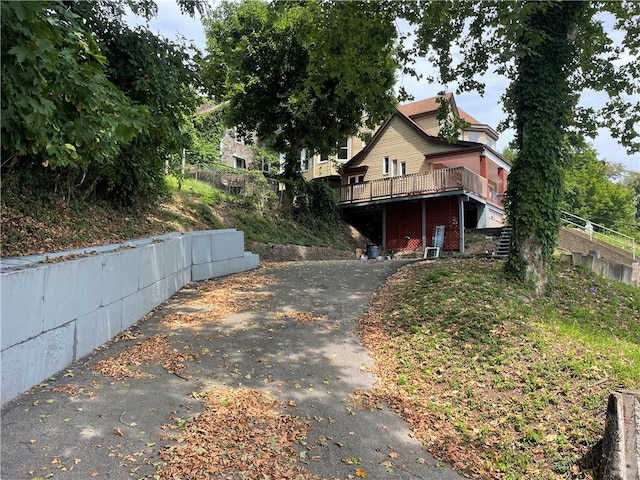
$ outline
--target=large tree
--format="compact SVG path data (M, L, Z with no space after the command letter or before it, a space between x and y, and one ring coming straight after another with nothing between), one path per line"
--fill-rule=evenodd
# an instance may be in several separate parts
M376 125L391 112L394 105L393 89L396 59L394 14L391 9L383 8L376 2L334 2L310 1L300 2L245 0L240 2L223 2L204 23L207 36L207 54L204 63L211 89L217 101L227 101L228 124L245 131L253 131L272 148L285 154L285 177L294 178L300 176L300 151L305 148L312 152L330 153L335 150L338 140L356 132L366 111L368 126Z
M402 13L417 25L418 47L439 69L440 80L445 83L458 81L460 91L476 91L483 93L484 86L478 77L488 72L506 76L511 82L503 98L508 117L506 125L515 127L518 156L510 175L507 193L507 211L513 228L511 248L506 268L520 279L531 282L540 293L546 285L546 264L554 248L560 224L560 205L563 198L563 142L567 131L576 128L593 135L598 127L608 128L631 151L639 151L640 69L638 59L640 40L640 2L503 1L439 1L416 4L404 4ZM587 88L607 93L608 100L599 110L580 108L578 102L580 93ZM616 29L605 28L603 19L611 22Z

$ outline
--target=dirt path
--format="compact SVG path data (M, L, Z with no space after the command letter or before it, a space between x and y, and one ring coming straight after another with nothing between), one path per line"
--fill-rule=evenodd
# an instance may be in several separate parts
M171 459L177 442L166 436L182 432L185 439L205 407L202 400L210 388L239 390L277 400L280 413L308 423L307 439L294 441L298 454L297 467L320 478L423 479L462 479L455 472L435 461L410 434L409 426L382 405L363 405L354 394L354 390L372 390L375 379L367 370L372 360L359 342L354 319L363 313L373 291L406 261L331 261L327 262L300 262L262 268L255 272L219 281L191 284L118 341L104 346L46 384L5 405L2 411L2 478L15 479L151 478L164 465L158 453L164 451L164 460ZM209 478L258 478L250 472L264 460L246 457L249 469L235 477L233 469L223 474L211 473ZM100 360L106 374L120 368L113 359L130 362L124 374L144 377L110 377L94 370ZM156 354L165 343L171 346L153 362L144 359L144 347L153 339ZM243 447L229 439L224 454ZM225 430L235 434L242 428L231 425ZM265 478L285 478L273 473Z

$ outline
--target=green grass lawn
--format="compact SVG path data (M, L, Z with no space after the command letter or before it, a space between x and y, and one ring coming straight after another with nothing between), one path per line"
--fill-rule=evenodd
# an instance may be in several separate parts
M593 478L594 456L599 455L595 447L603 434L607 396L615 388L640 389L640 289L599 278L592 273L563 264L553 265L556 272L547 296L538 298L503 275L502 263L489 260L448 259L413 265L395 277L378 295L371 314L363 322L363 338L375 352L380 380L376 392L412 423L417 437L443 460L451 461L458 470L474 478L536 479Z

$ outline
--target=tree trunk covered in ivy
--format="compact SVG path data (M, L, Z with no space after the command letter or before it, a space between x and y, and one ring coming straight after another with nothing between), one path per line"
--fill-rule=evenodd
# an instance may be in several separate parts
M511 246L507 269L520 280L532 283L539 294L543 291L547 282L546 265L555 247L560 225L560 205L563 194L563 139L573 111L572 97L567 79L571 73L570 69L575 53L571 36L577 19L584 7L583 2L563 2L556 7L537 12L528 17L524 32L542 32L538 42L531 42L529 52L517 59L517 77L510 87L513 104L519 154L509 177L507 193L507 210L512 228Z

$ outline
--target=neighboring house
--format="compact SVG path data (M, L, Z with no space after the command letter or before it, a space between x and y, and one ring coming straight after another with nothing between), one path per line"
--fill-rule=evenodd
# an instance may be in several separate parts
M240 135L235 127L231 128L224 128L219 137L219 158L221 163L233 168L269 171L269 165L263 165L262 160L254 160L255 156L253 145L258 145L258 140L254 133L247 139ZM197 114L205 114L212 113L225 105L223 103L218 105L203 105L197 109Z
M438 104L435 97L399 106L394 113L376 132L369 143L343 166L342 183L338 190L339 200L344 218L359 228L386 251L418 250L432 245L436 227L445 226L443 249L464 251L464 229L500 227L505 223L505 212L501 201L506 188L510 164L494 149L498 136L494 129L477 121L457 107L453 95L447 94L451 109L471 125L459 134L462 139L452 144L437 136L440 126L437 117Z
M245 169L269 171L269 165L263 164L261 160L255 159L254 150L251 146L257 144L258 140L254 133L248 141L238 134L236 127L225 130L220 142L220 161L224 164L237 169Z

